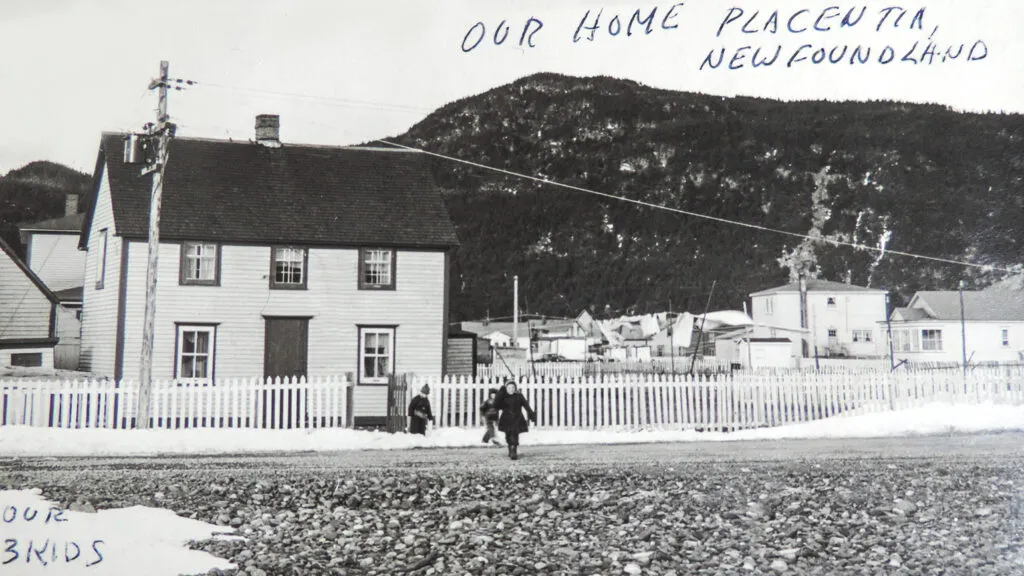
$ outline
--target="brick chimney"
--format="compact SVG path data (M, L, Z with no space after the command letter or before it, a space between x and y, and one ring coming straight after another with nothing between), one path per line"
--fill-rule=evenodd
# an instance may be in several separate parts
M78 213L78 205L79 195L76 193L69 193L66 195L65 210L65 215L70 216L74 215Z
M255 123L255 134L257 143L269 147L281 147L279 132L280 122L278 115L262 114L256 116Z

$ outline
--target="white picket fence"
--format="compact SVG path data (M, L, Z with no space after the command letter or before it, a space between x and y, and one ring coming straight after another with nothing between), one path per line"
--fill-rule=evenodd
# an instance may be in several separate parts
M962 371L881 371L817 373L796 372L740 373L703 377L660 375L605 375L599 378L553 379L520 378L520 388L537 414L537 428L581 429L648 428L714 430L731 430L806 422L831 417L910 408L937 401L961 403L987 402L1024 404L1024 369L1019 368L974 370L964 379ZM415 390L427 382L431 388L430 399L438 427L481 426L479 408L490 388L501 386L501 379L420 379L411 382Z
M150 427L158 429L202 428L263 428L278 429L344 427L348 425L348 391L351 385L345 378L332 377L312 380L279 379L263 381L259 379L225 379L209 385L169 381L153 382ZM0 425L22 425L61 428L92 428L127 429L136 427L138 385L131 381L96 380L58 381L17 379L1 381Z
M963 403L991 402L1009 404L1024 404L1024 367L972 369L965 378L961 370L840 371L813 373L797 371L751 372L691 377L675 375L621 374L582 378L520 378L520 386L537 415L538 428L579 429L670 429L731 430L806 422L824 418L909 408L936 401ZM227 379L210 386L160 381L153 386L151 429L208 428L306 429L350 427L350 383L344 376L296 380ZM135 427L138 387L132 382L117 383L111 380L59 381L15 379L0 381L0 425L21 425L45 427L126 429ZM489 389L501 386L503 378L434 378L409 377L408 399L425 384L431 385L430 400L438 427L481 427L479 409Z

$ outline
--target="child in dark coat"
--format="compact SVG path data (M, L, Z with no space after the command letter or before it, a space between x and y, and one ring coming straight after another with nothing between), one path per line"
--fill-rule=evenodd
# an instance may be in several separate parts
M426 433L427 421L434 421L434 417L432 413L430 403L427 397L429 393L429 385L424 385L421 389L419 394L415 396L409 405L408 411L408 415L410 419L409 429L411 433L425 435Z
M518 391L516 383L512 381L507 381L504 389L499 392L496 403L501 412L498 424L499 430L505 433L506 441L508 445L510 458L514 460L518 458L519 435L528 431L527 419L536 425L536 415L534 411L529 405L525 397ZM526 415L522 414L525 408Z
M500 442L495 437L497 433L496 426L498 420L499 412L496 402L498 390L493 388L489 392L488 398L482 404L480 410L481 414L485 421L487 429L482 440L485 444L492 440L495 445L500 446Z

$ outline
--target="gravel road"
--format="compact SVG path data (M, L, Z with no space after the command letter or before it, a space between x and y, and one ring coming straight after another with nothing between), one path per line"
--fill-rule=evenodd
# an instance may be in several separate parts
M169 508L184 516L237 527L246 542L197 542L194 546L232 560L241 567L240 576L279 574L509 574L1024 574L1024 434L1004 434L904 439L667 444L651 445L522 447L522 459L511 463L500 448L192 458L0 460L0 484L9 487L41 487L46 496L68 506L75 501L100 508L141 504Z

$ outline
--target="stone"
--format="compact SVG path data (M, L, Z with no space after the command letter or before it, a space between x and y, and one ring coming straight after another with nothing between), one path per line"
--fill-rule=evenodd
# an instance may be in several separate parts
M623 572L634 576L642 573L641 567L635 563L627 563L623 568Z
M784 560L780 559L775 559L770 565L770 569L774 571L783 572L788 570L788 564Z

